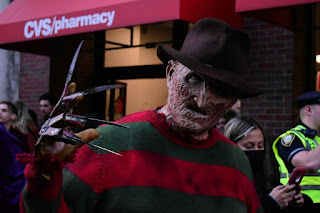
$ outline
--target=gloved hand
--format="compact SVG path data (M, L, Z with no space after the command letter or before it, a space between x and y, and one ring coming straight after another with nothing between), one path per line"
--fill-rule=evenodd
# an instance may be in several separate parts
M61 190L63 178L62 175L62 170L66 163L70 163L74 158L77 149L84 144L74 145L66 144L59 142L49 143L48 147L44 141L40 149L40 155L37 157L25 153L23 154L17 155L17 160L24 163L28 163L25 169L24 173L27 180L27 190L32 193L36 194L44 199L49 200L55 200ZM98 137L99 135L98 131L94 129L88 129L76 134L80 138L85 142L89 142Z
M76 145L68 144L66 144L62 142L42 141L39 145L39 156L48 156L48 155L53 157L56 156L58 160L65 162L69 162L71 160L77 149L83 145L83 143L80 143ZM85 142L89 142L93 140L98 137L99 137L99 133L97 130L93 129L88 129L81 132L74 134L78 137Z

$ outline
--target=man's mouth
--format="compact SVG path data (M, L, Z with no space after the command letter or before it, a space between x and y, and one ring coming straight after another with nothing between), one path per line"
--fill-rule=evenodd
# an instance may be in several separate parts
M207 116L207 112L203 110L198 107L193 105L191 105L187 106L188 109L196 112L204 116Z
M196 105L191 104L187 106L188 109L195 112L200 114L204 116L208 116L208 112L211 110L213 110L215 114L219 116L224 114L224 112L225 104L219 104L215 105L211 108L210 109L208 108L205 109L197 107Z

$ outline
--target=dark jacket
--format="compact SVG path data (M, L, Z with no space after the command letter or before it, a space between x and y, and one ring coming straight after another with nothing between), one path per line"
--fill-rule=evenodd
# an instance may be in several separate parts
M0 204L1 212L11 213L12 212L18 212L18 204L20 195L26 181L24 177L24 169L25 165L20 163L16 161L15 153L23 153L23 151L20 147L24 147L19 139L6 130L3 124L0 124L0 186Z

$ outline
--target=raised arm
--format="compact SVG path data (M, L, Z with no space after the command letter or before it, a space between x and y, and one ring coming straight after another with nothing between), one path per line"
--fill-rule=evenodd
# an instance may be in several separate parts
M73 145L57 142L50 145L41 147L41 156L33 159L32 156L24 154L19 156L19 161L29 162L25 169L25 176L27 180L27 184L22 194L20 205L21 212L70 212L63 198L62 188L63 178L62 171L67 162L73 162L73 158L76 151L81 145ZM87 142L91 141L99 136L99 132L93 129L89 129L77 134L76 135L84 141Z

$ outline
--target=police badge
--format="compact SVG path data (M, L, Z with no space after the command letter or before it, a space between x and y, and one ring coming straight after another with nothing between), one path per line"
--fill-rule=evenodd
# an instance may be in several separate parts
M295 136L294 134L290 134L285 136L281 139L281 144L286 147L290 147L295 137Z

